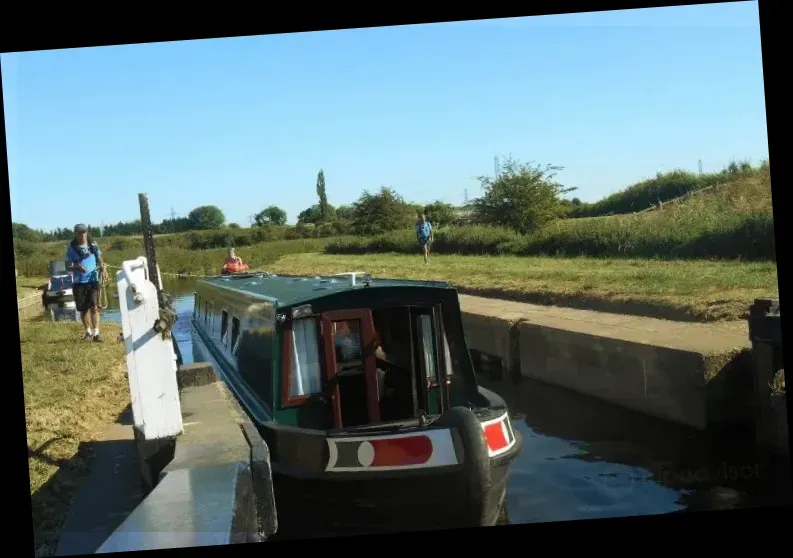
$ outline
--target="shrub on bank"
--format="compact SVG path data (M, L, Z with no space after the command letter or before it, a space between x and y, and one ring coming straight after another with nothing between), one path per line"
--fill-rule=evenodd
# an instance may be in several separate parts
M156 244L158 264L162 272L171 273L210 274L219 274L226 252L225 247L205 250L192 250L162 243L158 239ZM310 239L286 240L244 246L236 250L238 255L253 268L265 267L285 255L292 254L323 251L329 239ZM65 243L49 243L38 245L36 251L26 256L17 255L17 268L20 275L27 276L47 276L50 261L65 258ZM140 240L132 239L121 249L116 241L103 248L103 256L110 265L118 266L125 260L137 258L143 254Z
M628 214L644 210L656 205L688 194L737 180L761 177L768 174L768 165L765 161L760 167L753 167L747 163L732 163L722 171L711 173L697 174L681 170L659 173L653 178L640 182L608 196L597 202L581 204L571 209L569 217L589 217Z
M773 227L770 181L767 170L764 174L744 178L693 196L680 203L668 204L660 210L638 214L559 220L532 235L518 235L506 229L480 226L446 228L436 232L432 252L442 254L479 255L483 254L542 255L611 257L676 258L708 258L762 260L774 260ZM407 230L366 238L358 238L330 241L325 252L337 254L360 254L382 252L415 253L418 249L413 230Z

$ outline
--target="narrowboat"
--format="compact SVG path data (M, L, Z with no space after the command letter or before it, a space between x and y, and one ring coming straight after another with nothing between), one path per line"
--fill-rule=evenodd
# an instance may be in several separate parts
M47 285L43 291L42 296L42 301L45 306L51 303L61 303L74 301L73 292L73 280L71 272L67 271L67 262L60 260L50 262L50 276Z
M211 363L267 442L270 449L280 532L284 537L398 530L485 526L495 524L504 505L509 469L521 450L522 438L513 428L506 404L498 395L479 386L465 340L457 291L443 282L376 279L355 273L318 277L279 276L261 273L207 278L197 281L191 328L195 360Z

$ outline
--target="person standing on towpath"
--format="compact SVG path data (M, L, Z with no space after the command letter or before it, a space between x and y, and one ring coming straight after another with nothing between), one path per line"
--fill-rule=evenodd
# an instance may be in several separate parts
M89 237L87 225L81 223L74 226L74 238L67 248L66 259L69 266L69 270L73 272L73 290L76 310L80 312L85 331L84 340L102 341L99 331L99 314L100 268L103 264L98 244Z
M419 219L416 224L416 233L417 239L423 251L424 259L424 263L427 264L430 249L430 245L433 239L433 232L431 223L426 218L425 214L420 214Z

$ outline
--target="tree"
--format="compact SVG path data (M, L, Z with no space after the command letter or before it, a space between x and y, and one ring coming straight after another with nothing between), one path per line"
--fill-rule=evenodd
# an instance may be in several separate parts
M353 220L354 208L352 205L341 205L335 209L335 213L337 218L343 220Z
M450 204L439 201L426 205L422 209L422 211L435 228L436 228L453 223L456 219L456 213L454 207Z
M254 216L254 221L255 225L260 227L270 225L285 225L287 220L287 215L285 211L279 207L272 204Z
M483 196L474 201L474 210L477 220L488 224L505 226L523 234L534 232L549 222L565 214L565 206L559 197L577 188L566 188L552 180L561 167L549 165L542 166L531 163L519 163L510 157L502 163L498 178L494 180L490 177L483 176L478 178L485 192Z
M304 210L298 214L297 222L300 224L315 224L321 221L321 213L320 209L319 204L315 204Z
M319 201L319 205L320 221L326 221L330 219L329 205L327 199L324 172L321 168L317 176L316 189Z
M332 221L336 216L336 212L332 205L328 204L326 211L327 218L323 220L321 213L320 204L315 204L310 207L300 212L297 219L299 224L319 224L324 221Z
M205 230L216 229L222 227L225 221L225 217L223 213L218 207L211 205L200 206L192 210L188 215L188 219L192 230Z
M400 229L410 226L416 220L416 213L412 205L407 203L392 188L382 187L377 194L371 194L367 191L363 192L358 201L353 204L353 228L358 234L373 235Z
M30 242L40 242L44 240L44 234L41 232L33 229L26 225L27 224L13 222L12 225L12 236L14 240L18 240Z

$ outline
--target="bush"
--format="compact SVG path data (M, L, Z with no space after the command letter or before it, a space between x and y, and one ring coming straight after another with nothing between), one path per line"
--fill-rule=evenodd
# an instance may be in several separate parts
M196 250L171 246L156 240L158 265L163 273L219 274L227 248L217 248ZM237 254L253 268L261 268L275 261L284 255L291 254L323 251L328 241L327 239L298 239L291 241L282 240L249 245L237 249ZM36 245L34 250L24 255L17 254L16 264L20 275L27 276L44 276L48 274L50 261L64 257L65 245L62 241ZM119 266L123 261L136 258L144 254L139 241L123 248L117 248L118 238L103 247L103 256L110 265Z
M708 258L762 260L775 260L773 220L769 172L767 168L738 178L727 184L693 196L680 203L667 204L662 210L638 214L572 219L556 221L532 235L520 235L503 228L478 226L450 227L436 232L432 249L433 253L471 255L488 254L589 256L602 257L688 258ZM328 244L325 252L339 254L358 254L384 252L413 253L418 250L414 231L401 230L382 235L333 241Z
M768 165L765 161L758 169L746 163L738 164L733 163L720 172L700 175L681 170L659 173L653 178L635 184L592 204L576 204L571 208L569 217L587 217L626 214L642 211L656 205L660 202L666 202L690 193L735 180L761 177L768 169Z

